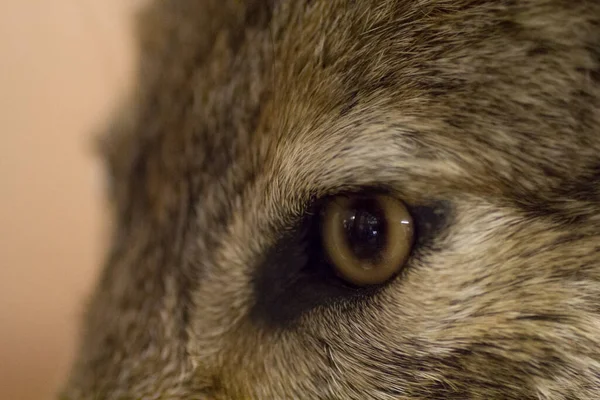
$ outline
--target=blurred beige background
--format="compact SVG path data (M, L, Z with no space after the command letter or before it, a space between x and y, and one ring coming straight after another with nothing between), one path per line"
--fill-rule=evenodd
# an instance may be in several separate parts
M50 399L64 377L73 353L73 342L76 332L76 319L82 310L84 296L88 293L102 259L103 231L102 204L102 170L92 153L90 138L108 114L117 96L126 85L131 72L131 44L129 20L136 3L132 0L0 0L0 398L13 400Z

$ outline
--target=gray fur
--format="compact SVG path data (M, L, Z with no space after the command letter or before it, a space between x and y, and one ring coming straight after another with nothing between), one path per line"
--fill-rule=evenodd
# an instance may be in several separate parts
M112 248L86 315L79 357L64 393L65 399L377 399L599 399L600 387L600 2L592 0L279 0L157 0L139 16L139 71L131 96L102 143L113 181L112 199L115 223ZM315 199L338 192L372 187L385 188L413 208L444 203L445 219L418 244L403 273L380 290L346 298L316 279L294 289L307 305L270 283L273 275L286 282L302 255L276 249L299 249L284 239ZM275 306L297 310L285 322L277 317Z

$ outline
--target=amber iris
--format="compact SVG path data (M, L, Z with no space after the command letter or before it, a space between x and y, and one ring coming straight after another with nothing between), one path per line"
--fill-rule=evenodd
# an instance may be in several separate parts
M408 258L413 242L413 221L405 205L400 201L388 195L360 196L338 196L331 199L325 205L322 216L322 236L324 249L339 276L352 284L360 286L379 284L384 283L401 270Z

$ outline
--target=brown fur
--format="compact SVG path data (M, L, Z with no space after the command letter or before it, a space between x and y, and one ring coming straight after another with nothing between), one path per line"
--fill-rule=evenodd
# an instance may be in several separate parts
M68 399L599 399L600 387L600 2L589 0L254 0L158 0L139 17L140 58L139 77L130 104L103 143L112 176L116 226L111 252L87 314L81 352L64 395ZM306 238L296 229L323 196L354 190L386 190L407 203L414 212L419 238L405 271L382 288L362 290L343 289L307 268Z

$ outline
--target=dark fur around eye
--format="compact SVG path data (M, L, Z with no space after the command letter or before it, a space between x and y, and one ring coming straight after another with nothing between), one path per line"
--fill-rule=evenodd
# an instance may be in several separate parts
M442 232L444 232L451 222L452 214L452 208L450 202L446 201L438 201L423 205L407 206L412 216L416 229L416 236L415 249L432 248L435 240Z
M255 301L251 314L252 319L257 323L266 325L272 328L284 329L297 322L304 313L318 307L324 307L336 303L342 303L347 307L352 307L365 300L381 289L381 285L359 288L349 285L337 276L324 253L321 244L318 219L318 213L308 212L295 228L288 231L272 248L267 251L255 272L253 285ZM449 202L433 202L427 205L408 206L416 226L416 241L413 250L414 255L425 248L433 249L435 239L448 225L451 208ZM406 268L411 268L409 260Z

